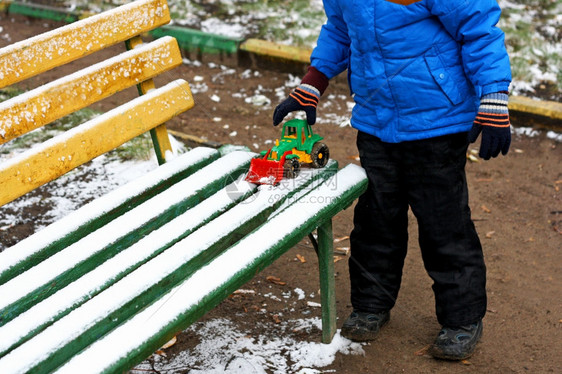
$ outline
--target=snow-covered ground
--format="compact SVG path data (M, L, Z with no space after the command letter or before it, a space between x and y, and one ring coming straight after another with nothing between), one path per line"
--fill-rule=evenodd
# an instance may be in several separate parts
M562 87L562 2L555 0L498 0L503 12L499 24L506 34L506 42L512 66L513 80L511 88L512 93L533 96L536 89L546 82L554 85L557 89L559 95Z
M352 342L340 336L338 331L331 344L300 341L287 337L291 331L299 330L307 332L313 329L321 329L321 322L319 318L308 318L267 325L269 332L266 336L252 336L251 332L242 329L228 319L222 318L211 320L205 323L196 323L185 331L198 335L202 342L194 348L184 351L172 358L167 358L163 352L153 355L152 364L147 360L130 372L136 374L152 370L164 373L217 374L221 373L240 374L263 374L267 373L282 374L290 373L307 374L326 373L322 368L332 363L336 354L365 355L361 344Z

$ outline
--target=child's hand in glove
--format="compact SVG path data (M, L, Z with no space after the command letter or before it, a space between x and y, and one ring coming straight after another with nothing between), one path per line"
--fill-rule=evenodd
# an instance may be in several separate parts
M316 121L316 110L319 99L327 87L329 82L328 78L322 73L314 67L309 67L307 74L303 78L300 85L282 102L276 107L273 116L273 125L276 126L281 123L287 114L294 111L303 110L306 114L308 124L313 125Z
M484 95L481 99L479 109L472 128L468 136L471 143L475 142L482 131L482 136L479 156L486 160L498 156L501 150L503 155L507 155L511 141L511 134L508 107L508 95L504 92L500 92Z

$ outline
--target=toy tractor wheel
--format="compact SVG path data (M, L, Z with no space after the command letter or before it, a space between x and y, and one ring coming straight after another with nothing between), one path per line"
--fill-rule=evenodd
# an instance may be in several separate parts
M312 164L313 168L319 168L324 167L327 163L329 159L329 149L327 145L321 142L316 142L313 146L311 154Z
M287 178L292 179L296 177L300 169L300 164L298 160L299 159L293 158L291 159L286 159L284 163L284 177Z

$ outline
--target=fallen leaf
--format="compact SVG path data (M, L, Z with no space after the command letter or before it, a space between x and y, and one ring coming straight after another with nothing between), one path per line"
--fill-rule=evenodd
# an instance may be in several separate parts
M348 247L338 247L334 249L334 253L344 255L348 255L350 250L350 248Z
M277 315L273 315L272 317L275 323L277 324L281 323L281 321L279 317L279 315L275 314Z
M336 243L338 243L345 240L349 239L349 236L342 236L344 237L335 238L333 242Z
M463 360L460 362L464 365L472 365L470 364L472 363L467 360Z
M235 291L234 290L233 294L255 294L255 290L245 289L239 289Z
M302 263L306 263L307 262L304 256L300 255L301 254L296 254L297 259Z
M486 205L482 205L481 208L485 213L491 213L491 211Z
M162 350L157 350L155 353L161 356L166 357L167 357L167 354Z
M422 356L427 354L427 352L431 346L432 345L426 345L421 349L415 352L414 355L418 356Z
M344 256L334 256L334 263L336 263L344 259L346 257Z
M160 348L160 350L166 349L174 345L177 341L177 337L175 335L174 337Z
M489 239L492 238L492 237L495 233L495 231L490 231L486 233L485 236L485 237Z
M278 278L273 276L269 276L265 279L268 281L275 284L280 285L286 285L286 282L281 281L280 278Z

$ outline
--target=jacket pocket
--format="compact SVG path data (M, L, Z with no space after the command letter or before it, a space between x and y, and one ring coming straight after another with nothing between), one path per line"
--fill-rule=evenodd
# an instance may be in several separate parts
M433 47L429 52L424 55L424 59L428 69L434 80L453 105L458 105L463 100L454 78L442 62L438 55L439 52Z

